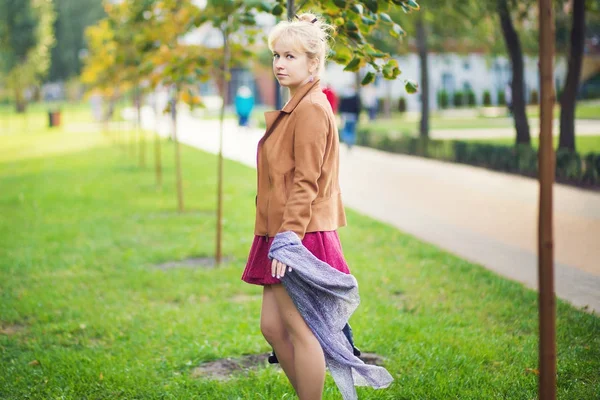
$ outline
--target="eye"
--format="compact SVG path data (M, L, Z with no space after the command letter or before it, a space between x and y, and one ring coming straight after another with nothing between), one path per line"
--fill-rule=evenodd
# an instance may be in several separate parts
M279 55L277 54L273 54L273 58L275 59L279 57Z
M292 59L295 57L293 55L289 54L287 56L288 59Z

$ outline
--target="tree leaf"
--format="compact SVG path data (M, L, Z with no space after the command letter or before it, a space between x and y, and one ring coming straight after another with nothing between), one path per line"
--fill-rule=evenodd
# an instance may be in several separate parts
M365 26L372 26L376 24L376 21L372 19L362 15L361 20Z
M271 13L272 15L276 16L280 16L283 14L284 8L279 4L277 4L272 8Z
M346 66L344 69L344 71L356 72L357 71L360 69L361 58L357 57L354 57Z
M367 85L371 83L375 80L375 74L372 72L368 72L364 77L361 82L362 85Z
M390 23L393 23L393 21L390 16L386 13L379 13L379 17L382 21Z
M412 80L405 80L405 89L407 93L412 94L416 93L418 90L418 84Z
M363 14L364 9L362 5L363 4L353 4L350 9L351 10L355 13L361 15Z
M378 12L378 1L376 0L363 0L363 2L365 5L371 12L376 13Z

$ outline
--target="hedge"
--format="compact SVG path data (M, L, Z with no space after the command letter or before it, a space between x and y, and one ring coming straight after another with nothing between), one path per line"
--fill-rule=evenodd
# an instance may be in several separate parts
M499 171L519 174L532 177L537 176L538 168L538 154L537 149L524 145L514 147L457 140L439 140L423 138L416 138L407 136L392 138L386 135L371 136L368 130L363 129L358 131L357 144L378 149L389 152L419 156L441 160L483 167ZM556 181L579 186L594 186L600 189L600 153L591 153L583 156L578 153L560 149L556 153Z

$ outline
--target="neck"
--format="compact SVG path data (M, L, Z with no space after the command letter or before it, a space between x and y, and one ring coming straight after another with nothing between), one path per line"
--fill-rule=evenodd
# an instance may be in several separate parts
M309 77L305 79L302 83L295 87L289 87L290 99L294 96L298 89L303 86L310 82L310 75ZM313 75L313 79L317 79L314 77Z

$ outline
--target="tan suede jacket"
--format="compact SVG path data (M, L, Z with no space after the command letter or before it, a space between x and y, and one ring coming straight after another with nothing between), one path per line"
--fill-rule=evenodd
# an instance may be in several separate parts
M347 224L339 184L339 142L336 122L330 105L317 80L306 84L298 89L296 93L281 111L266 112L266 133L258 143L257 154L257 186L255 235L273 237L279 232L294 231L302 240L306 232L331 231Z

